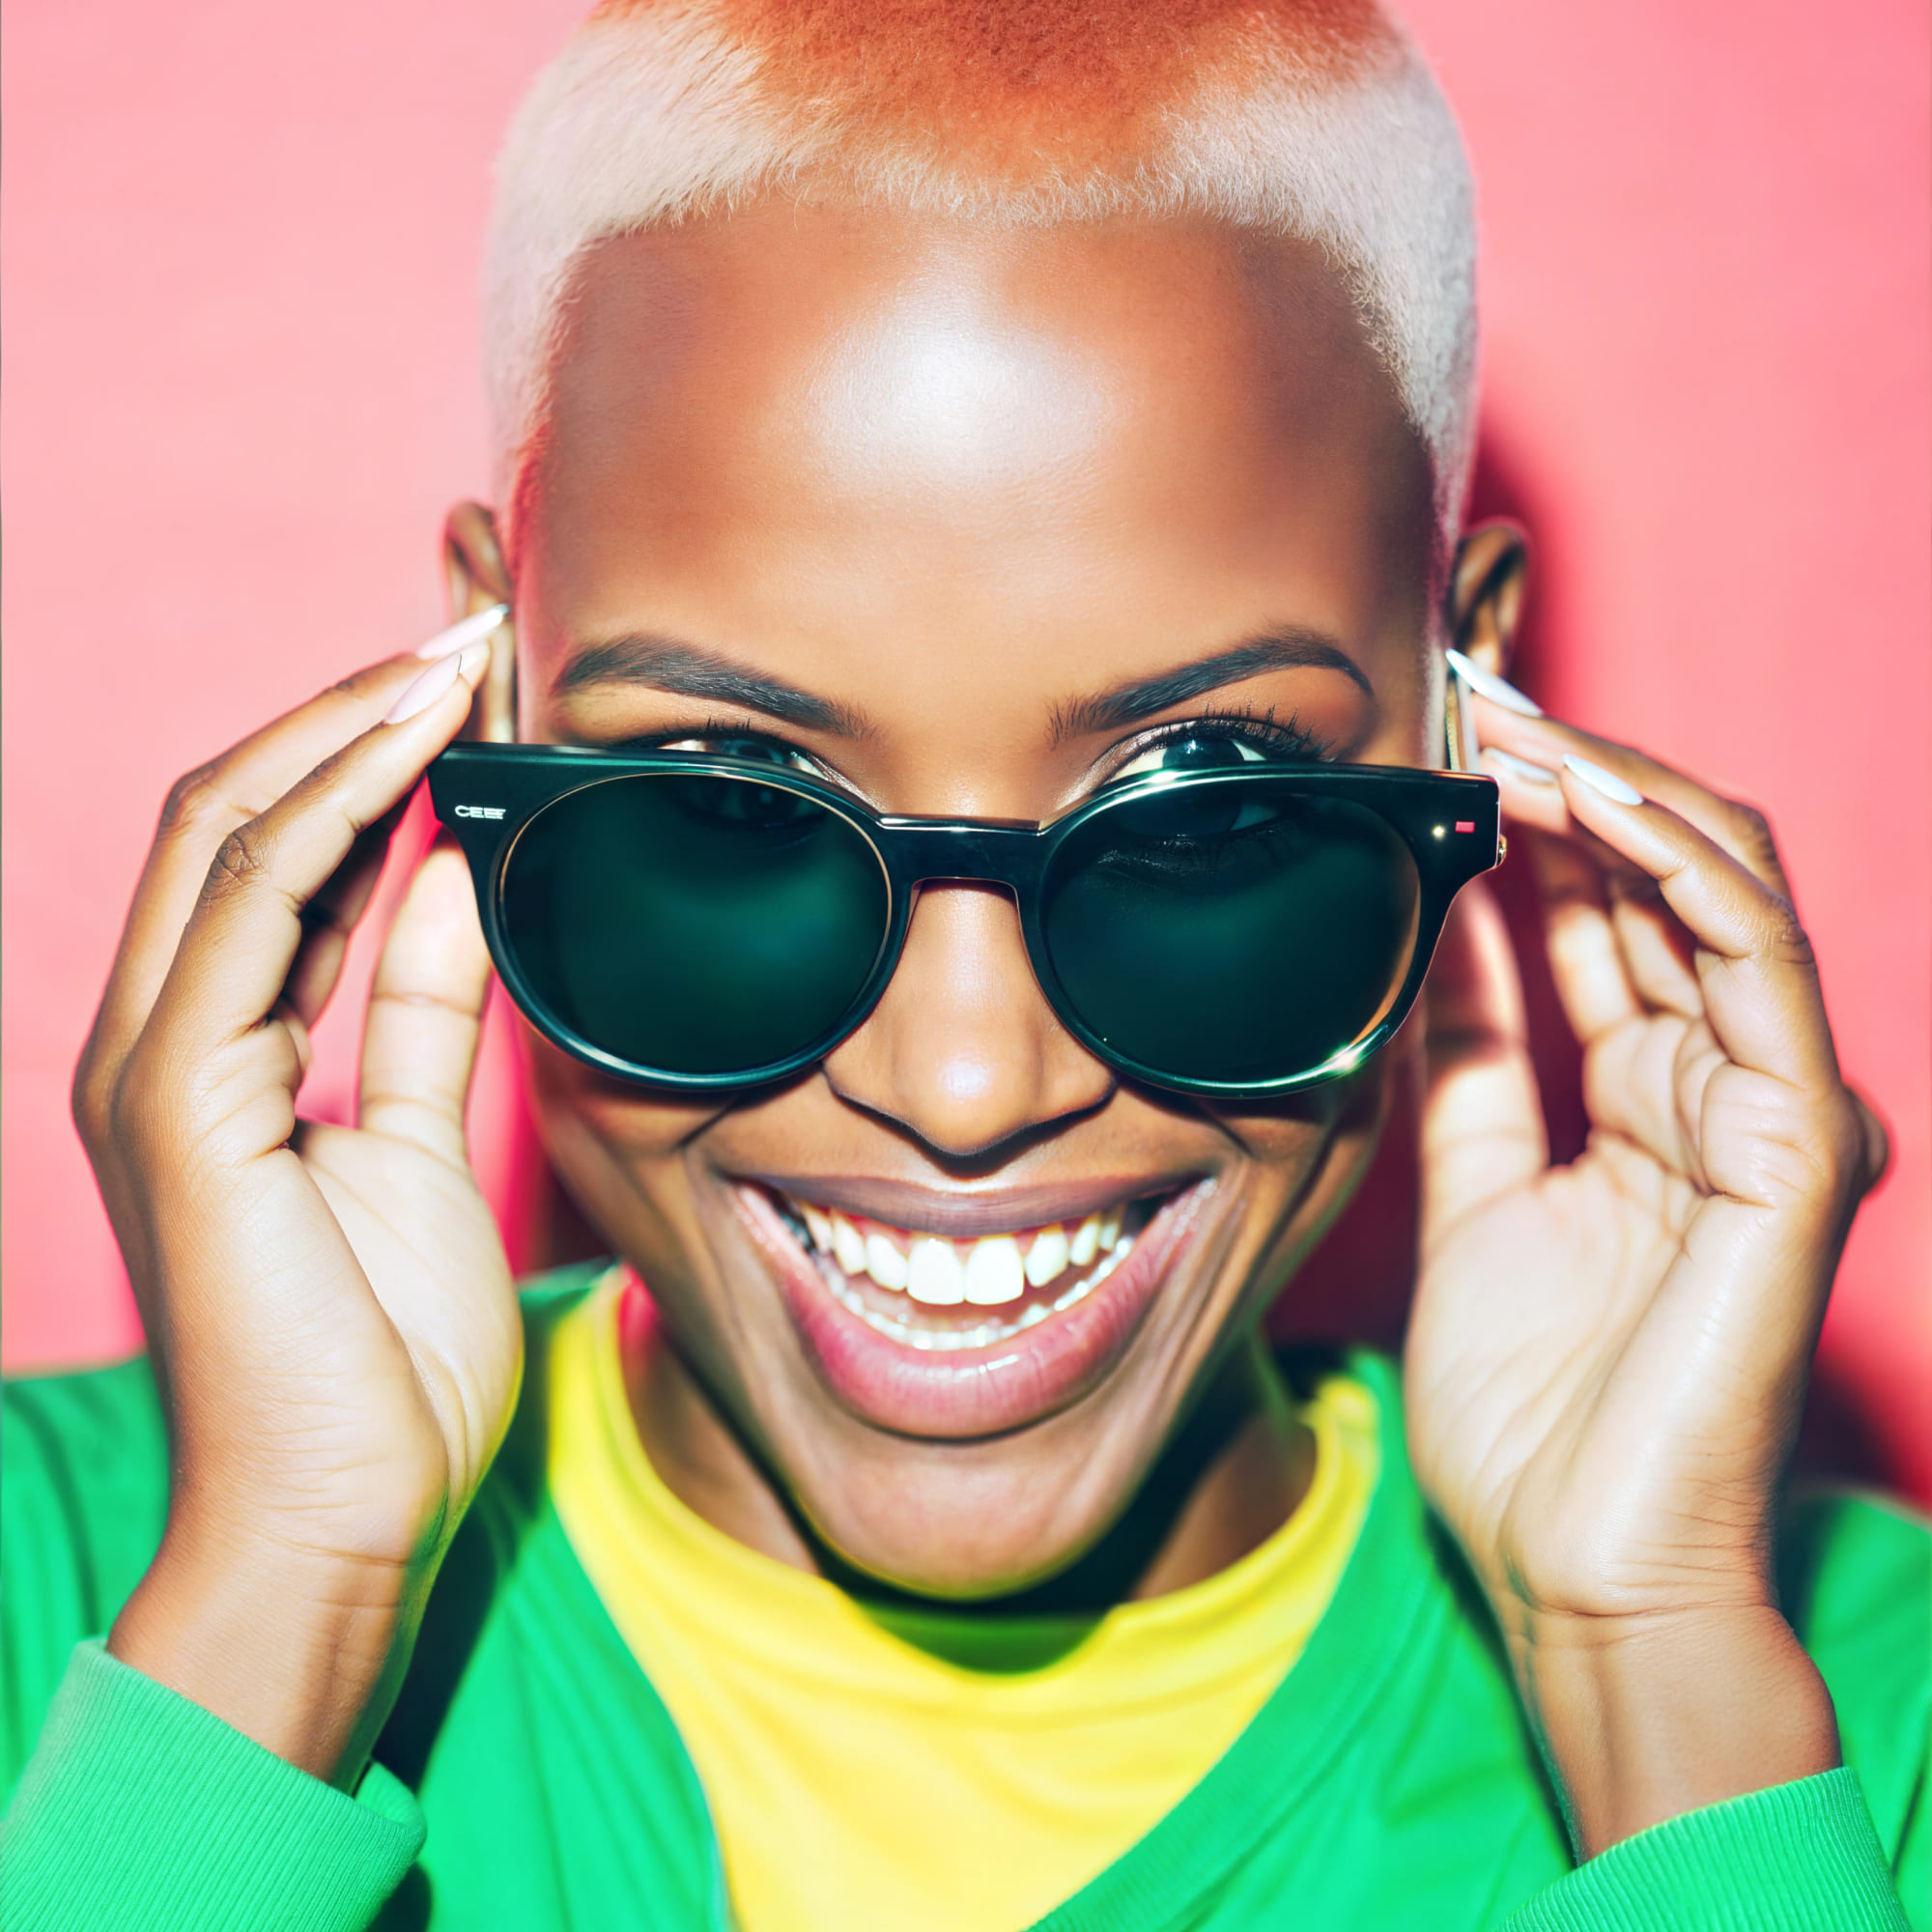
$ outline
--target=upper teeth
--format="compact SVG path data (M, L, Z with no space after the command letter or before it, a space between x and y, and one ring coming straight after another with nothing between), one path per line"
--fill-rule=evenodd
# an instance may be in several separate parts
M1011 1236L984 1238L975 1244L962 1270L964 1300L979 1305L996 1305L1019 1299L1025 1289L1025 1270L1018 1243Z
M1044 1286L1065 1270L1070 1261L1069 1243L1063 1228L1057 1224L1043 1230L1036 1236L1026 1257L1024 1266L1027 1281L1036 1288Z
M921 1233L889 1234L873 1224L864 1231L842 1212L800 1202L792 1204L818 1253L830 1255L847 1276L868 1275L879 1286L928 1305L1000 1305L1020 1299L1029 1286L1043 1289L1071 1267L1086 1266L1102 1254L1123 1253L1121 1211L1117 1207L1092 1213L1070 1230L1059 1223L1040 1228L1028 1236L1009 1234L985 1236L963 1248L944 1236Z

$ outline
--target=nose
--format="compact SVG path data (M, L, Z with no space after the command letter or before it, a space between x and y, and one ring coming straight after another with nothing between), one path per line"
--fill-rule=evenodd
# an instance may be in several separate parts
M1116 1084L1110 1070L1071 1037L1044 1000L1027 958L1016 908L1006 894L990 886L948 883L924 888L914 910L898 968L874 1012L823 1064L832 1088L845 1100L902 1124L935 1151L955 1158L981 1154L1016 1137L1101 1104Z

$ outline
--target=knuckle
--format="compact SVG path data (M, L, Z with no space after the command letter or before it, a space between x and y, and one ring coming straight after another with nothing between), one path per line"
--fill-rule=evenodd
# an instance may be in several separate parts
M95 1148L131 1153L138 1148L154 1110L149 1082L141 1078L135 1063L141 1058L138 1047L113 1077L103 1079L90 1097Z
M1775 863L1776 858L1776 838L1769 819L1762 810L1747 803L1732 801L1727 804L1728 827L1732 838L1740 849L1752 859L1764 863Z
M1812 943L1791 901L1781 895L1774 895L1768 910L1768 935L1771 948L1779 964L1815 971L1816 961Z
M163 803L159 823L162 834L177 834L232 818L236 810L219 783L219 765L211 762L183 775L170 786Z
M92 1155L107 1144L111 1126L113 1082L94 1040L90 1039L79 1060L70 1094L71 1114L84 1148Z
M209 892L216 894L245 887L267 871L269 863L263 840L253 820L229 832L220 843L211 864L208 879Z
M1854 1189L1862 1177L1866 1166L1865 1133L1860 1112L1848 1093L1840 1090L1818 1122L1816 1132L1826 1173L1834 1191Z

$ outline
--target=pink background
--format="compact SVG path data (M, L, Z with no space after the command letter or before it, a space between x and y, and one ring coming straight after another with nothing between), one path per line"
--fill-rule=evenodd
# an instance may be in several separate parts
M490 159L512 102L579 11L571 0L353 0L287 11L230 0L13 0L5 31L5 1340L14 1369L108 1357L138 1343L126 1288L67 1115L65 1089L157 802L172 777L345 668L417 640L440 620L435 541L443 506L485 475L471 295ZM1695 767L1772 810L1821 949L1844 1058L1893 1128L1897 1167L1856 1231L1825 1337L1823 1408L1830 1456L1932 1497L1927 1298L1932 1249L1927 986L1932 971L1932 748L1928 746L1928 19L1921 2L1417 0L1409 14L1463 118L1483 192L1487 396L1483 500L1523 514L1542 539L1543 578L1524 677L1555 708ZM541 1207L500 1037L479 1095L486 1173L526 1253L541 1242ZM354 1011L334 1017L313 1097L342 1106Z

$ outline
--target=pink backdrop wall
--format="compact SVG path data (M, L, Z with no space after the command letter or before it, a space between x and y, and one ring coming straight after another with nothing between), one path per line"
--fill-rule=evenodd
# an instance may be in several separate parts
M576 0L355 0L287 12L225 0L14 0L5 19L5 1344L13 1368L102 1358L137 1344L130 1303L66 1112L65 1089L157 800L174 775L344 668L416 640L440 618L434 543L443 505L484 477L471 294L490 156L516 95L578 12ZM1408 11L1463 118L1484 196L1487 499L1533 522L1546 566L1525 673L1548 703L1714 776L1772 809L1819 939L1845 1060L1892 1125L1898 1163L1856 1232L1826 1334L1826 1384L1865 1463L1932 1496L1927 977L1932 978L1932 746L1928 746L1928 24L1920 0L1858 0L1841 8L1744 0L1416 0ZM480 1094L487 1177L526 1242L529 1163L500 1037ZM354 1011L334 1018L313 1096L324 1110L342 1105Z

